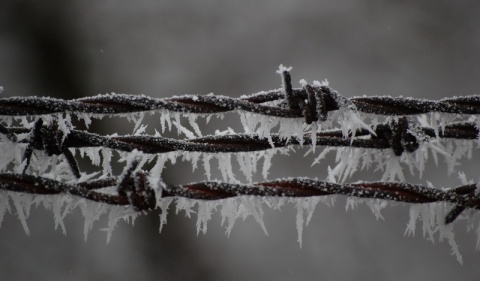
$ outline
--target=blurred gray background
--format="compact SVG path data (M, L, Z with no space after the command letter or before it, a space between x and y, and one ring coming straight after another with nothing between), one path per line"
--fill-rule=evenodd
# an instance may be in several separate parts
M436 99L457 95L480 94L480 5L478 1L226 1L49 1L21 1L5 0L0 2L0 85L4 87L3 96L34 95L73 98L113 92L164 97L182 94L206 94L211 92L235 97L280 87L280 78L275 72L279 64L293 67L292 76L295 83L302 78L308 81L328 79L331 86L345 96L366 95L400 95ZM457 225L456 238L464 259L464 266L459 265L445 243L432 243L422 238L421 230L414 238L404 236L409 207L388 207L383 213L386 221L377 221L366 205L345 213L344 200L340 198L333 208L319 205L310 224L304 231L302 248L298 246L294 207L288 206L279 211L266 211L265 222L270 236L266 236L252 218L237 222L230 237L226 237L218 215L211 221L206 235L196 235L195 220L171 214L162 233L158 233L158 213L140 217L133 227L121 222L110 243L106 245L105 220L99 221L86 242L83 238L83 217L77 212L66 219L67 235L54 230L53 215L41 207L34 209L29 219L30 236L26 235L15 215L6 215L0 229L0 280L352 280L478 280L480 252L475 250L477 238L473 231L467 232L464 222ZM304 161L303 152L287 157L277 157L269 178L288 176L325 176L326 165L334 165L331 158L310 169L311 159ZM439 186L453 186L461 184L456 175L447 175L445 164L431 165L422 179L410 176L409 181L423 184L428 180ZM190 165L179 163L164 175L169 182L190 182ZM470 161L459 167L471 179L478 180L478 161ZM109 126L121 131L120 124L105 120L95 127L100 131ZM379 175L370 173L357 178L378 179Z

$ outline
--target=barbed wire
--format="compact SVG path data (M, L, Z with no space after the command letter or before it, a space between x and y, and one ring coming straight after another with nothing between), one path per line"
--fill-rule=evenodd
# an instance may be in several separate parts
M162 184L161 192L155 192L148 181L148 172L135 172L139 164L136 160L129 164L125 172L119 176L78 183L74 180L64 182L26 173L34 150L43 150L49 156L63 154L77 179L82 175L70 148L102 147L129 152L136 150L149 154L154 154L174 151L216 153L249 152L294 145L309 145L382 149L392 149L396 156L416 151L422 142L427 142L432 138L450 138L468 140L477 139L480 131L476 123L470 122L443 124L441 129L421 127L405 116L433 112L460 114L480 114L480 96L455 97L436 101L421 99L383 96L346 98L326 85L314 85L304 84L302 88L292 89L289 71L282 71L284 88L236 98L210 95L189 95L167 98L113 94L69 100L40 97L13 97L0 99L0 116L33 116L63 113L83 113L95 115L118 115L140 112L164 110L187 113L211 114L239 110L270 116L289 118L304 118L307 124L328 119L328 112L345 107L370 114L398 116L380 124L355 130L345 135L345 130L332 130L287 137L272 133L267 136L258 134L233 134L209 136L182 140L145 135L105 136L71 128L66 131L60 129L55 119L46 125L40 116L32 128L6 127L0 123L0 133L6 136L11 142L28 144L23 156L25 163L22 173L0 173L0 189L24 193L43 194L70 194L93 201L116 205L129 205L140 211L154 210L160 197L180 197L202 200L217 200L238 196L304 197L338 195L413 203L447 202L455 205L445 218L446 223L452 222L467 208L480 209L480 201L475 184L449 189L440 189L398 182L368 182L341 184L305 178L290 178L251 184L243 184L220 182L204 182L185 185ZM116 192L110 193L101 190L107 187L115 187ZM28 134L27 138L20 138L19 134Z
M72 130L66 135L60 130L55 122L44 126L41 117L31 129L13 127L9 128L0 124L0 134L5 134L12 142L29 143L22 158L27 161L23 173L28 167L34 150L44 150L48 156L63 154L70 166L74 175L80 179L80 171L75 158L69 148L103 147L121 151L131 152L135 150L150 154L155 154L175 151L192 152L217 153L251 152L296 145L310 145L336 147L349 147L379 149L392 149L395 155L399 156L406 152L410 153L415 151L421 143L436 137L472 140L478 138L479 130L475 123L455 123L446 125L440 133L431 128L421 127L416 127L413 135L411 127L416 125L403 118L374 126L370 129L360 129L355 132L355 138L346 138L341 130L330 130L316 133L314 138L309 134L305 134L301 138L293 136L285 138L277 134L272 134L267 138L261 137L257 134L243 134L215 135L198 138L181 140L147 135L105 136L79 130ZM19 141L17 135L30 133L30 137Z
M179 151L217 153L240 152L248 152L295 145L339 146L350 147L380 149L393 148L398 141L403 147L409 142L419 144L418 136L409 135L415 139L407 139L406 135L410 125L405 117L396 122L390 122L373 126L371 130L365 129L360 129L354 132L355 138L351 139L343 134L343 130L332 130L317 132L314 141L310 133L304 134L301 138L294 136L287 138L282 137L278 134L272 133L269 138L261 137L257 133L239 134L213 135L190 139L177 139L144 135L105 136L80 130L72 130L64 137L55 125L42 126L42 118L38 121L36 126L31 129L16 127L5 127L0 124L0 134L4 134L12 141L17 142L17 134L31 133L32 137L18 141L22 143L28 143L38 150L45 150L51 154L60 154L65 151L61 149L53 150L45 144L53 145L57 143L67 148L103 147L117 150L130 152L136 150L151 154ZM417 127L417 133L421 131L421 135L436 138L473 140L477 138L480 132L475 123L463 122L445 125L443 129L437 134L434 129L426 127ZM401 138L396 141L395 136L404 134ZM39 133L40 129L43 133Z
M110 94L100 95L72 100L67 100L44 97L16 97L0 98L0 115L9 116L33 116L68 112L107 115L123 114L140 112L164 110L187 113L211 114L239 110L265 115L289 118L305 117L308 124L319 119L325 121L328 112L337 110L342 106L349 105L361 112L383 115L397 116L422 114L432 112L460 114L480 114L480 96L476 95L447 98L436 101L432 100L411 98L384 96L354 97L350 98L343 97L336 91L325 85L318 86L306 84L303 88L293 89L290 83L290 79L286 79L284 89L271 90L237 98L218 95L188 95L165 98L154 98L142 95ZM278 105L266 105L262 104L274 101L279 101ZM289 72L284 72L284 76L290 76Z
M456 204L444 219L447 224L455 220L465 208L480 209L480 197L474 193L477 188L476 184L469 184L450 189L439 189L418 185L396 182L365 182L342 184L305 178L288 178L250 184L229 183L212 181L180 185L160 184L163 186L161 192L154 192L148 180L148 173L143 171L133 173L135 163L132 169L120 180L116 177L79 183L67 183L55 180L27 174L0 173L0 189L24 193L48 195L59 194L69 194L97 202L115 205L126 205L134 207L138 211L145 211L154 210L158 201L157 194L161 194L161 198L174 197L180 197L199 200L219 200L237 196L282 197L295 198L333 195L386 200L399 202L419 204L437 202L446 202ZM109 187L116 187L116 193L107 193L100 190Z

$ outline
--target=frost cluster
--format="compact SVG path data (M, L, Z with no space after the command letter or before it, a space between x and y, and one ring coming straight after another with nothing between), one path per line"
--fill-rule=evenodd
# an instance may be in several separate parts
M376 136L375 129L381 118L388 122L389 118L359 113L352 102L333 91L332 97L341 108L328 114L328 119L307 125L303 118L284 118L237 110L242 128L242 134L253 135L269 141L271 148L262 151L248 152L219 152L215 153L178 151L150 154L135 150L128 152L102 147L68 148L76 158L87 158L98 171L90 173L82 172L79 179L73 176L68 159L62 154L49 156L43 150L34 149L28 169L24 157L32 133L17 133L15 142L5 134L0 132L0 173L25 173L50 179L73 185L94 180L100 180L115 177L121 179L134 161L138 162L137 170L146 169L149 186L156 192L157 206L161 211L160 220L160 231L167 221L167 214L173 210L177 214L183 211L187 217L197 216L197 232L206 233L207 223L215 212L220 212L227 235L231 232L236 221L251 216L267 234L267 228L263 219L265 207L278 209L287 204L293 204L297 211L296 222L298 241L301 246L303 229L310 221L319 201L331 206L337 196L329 196L302 198L281 198L242 196L214 201L191 200L183 198L161 197L166 185L163 181L162 174L167 163L174 165L178 160L190 162L193 172L201 166L207 181L253 184L257 174L267 181L273 158L276 154L288 154L293 147L276 147L272 139L273 134L286 141L295 139L302 145L307 135L313 141L307 152L316 155L312 166L320 168L319 164L330 152L335 153L335 165L328 169L328 176L325 180L331 182L346 183L357 171L373 169L382 173L380 180L405 182L405 172L421 177L431 158L436 165L441 157L447 164L448 173L452 174L462 158L472 158L473 149L478 147L478 141L448 139L443 141L439 138L447 125L455 121L479 122L477 116L464 116L434 113L421 115L413 119L416 124L408 127L408 133L414 136L418 142L418 148L413 152L397 155L390 149L357 148L349 146L316 148L317 134L331 128L341 130L344 139L350 140L350 144L359 139L370 139ZM65 234L64 218L76 208L80 209L85 218L85 238L95 222L103 215L108 216L107 241L119 220L133 221L139 214L132 207L116 206L93 202L66 193L54 195L36 195L0 189L0 224L6 211L17 214L26 233L30 233L26 221L33 206L42 206L53 211L55 228L61 228ZM446 203L432 203L411 206L406 234L414 235L418 220L423 224L423 235L433 241L436 234L451 245L453 254L462 262L460 253L454 240L453 223L448 225L443 223L446 213L452 206ZM195 114L163 110L158 110L160 127L154 136L159 138L173 130L186 141L206 136L197 120L205 118L207 124L213 115L223 119L223 114ZM36 122L41 118L46 126L55 122L62 133L63 141L74 129L72 117L82 121L88 129L94 119L102 119L101 115L65 112L57 114L28 117L0 116L0 125L8 127L34 128ZM377 199L362 199L348 197L346 210L355 208L359 203L365 203L377 218L383 219L381 212L390 202ZM133 125L132 136L147 136L147 125L143 124L145 115L155 113L149 111L121 115ZM477 228L480 243L480 225L478 215L471 212L459 218L468 220L470 228ZM239 133L230 128L215 131L215 135L226 135ZM436 137L425 137L420 127L432 129ZM118 191L113 186L99 191L114 196ZM113 163L119 163L125 167L123 174L115 170ZM312 83L316 87L329 86L326 81ZM291 70L281 65L277 73ZM357 132L364 130L370 134L357 136ZM276 106L279 102L268 102L269 106ZM218 170L219 178L214 177L214 169ZM467 177L462 176L464 183ZM303 79L300 83L306 85Z

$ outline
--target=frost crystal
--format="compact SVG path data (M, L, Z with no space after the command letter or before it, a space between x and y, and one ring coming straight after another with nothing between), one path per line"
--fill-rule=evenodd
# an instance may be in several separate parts
M219 211L222 224L229 236L237 219L253 218L267 235L264 219L264 207L278 210L291 203L296 210L296 223L298 242L302 247L304 227L310 222L318 201L332 206L337 196L322 196L302 198L290 198L288 193L270 197L238 196L222 200L196 200L180 197L163 198L171 186L163 182L162 173L167 163L175 164L179 160L191 162L193 172L202 165L207 181L217 181L216 176L223 182L240 184L246 182L255 190L265 188L262 184L255 185L254 180L260 172L263 179L268 180L273 156L278 153L287 154L293 147L277 148L275 144L277 139L306 146L304 139L310 137L311 143L306 154L314 154L313 166L323 160L329 152L335 152L335 165L327 168L327 182L343 184L358 171L371 169L380 172L382 181L394 181L405 182L406 173L423 175L429 160L435 163L444 159L449 174L453 173L463 158L472 159L473 150L480 148L480 136L472 142L472 123L479 129L480 117L474 115L431 112L408 118L407 127L398 125L400 120L405 121L406 117L389 117L359 112L355 100L346 98L328 87L328 81L313 81L314 88L322 88L322 96L328 89L328 102L339 108L326 114L324 101L318 94L312 99L305 80L300 80L301 89L291 91L287 73L293 68L280 65L277 73L283 76L283 89L260 93L236 99L210 94L205 98L197 95L179 97L178 102L166 99L151 99L147 97L112 94L94 97L103 102L113 97L112 107L131 104L144 111L127 113L107 113L62 112L55 107L52 114L25 116L0 116L0 171L7 179L0 185L0 226L6 212L15 213L26 233L30 232L26 222L32 206L42 205L53 212L55 228L65 233L64 217L78 207L85 218L84 231L85 239L97 220L105 215L108 220L106 231L108 243L119 220L131 222L148 207L116 206L90 201L74 194L98 194L100 198L124 199L117 185L125 178L145 167L146 183L155 193L156 207L160 209L160 231L166 223L169 207L173 205L177 214L183 212L188 217L196 217L197 233L205 233L214 213ZM231 153L227 152L208 153L201 151L181 151L182 147L188 146L190 150L198 144L191 140L206 135L197 121L204 117L207 124L213 115L223 120L225 113L188 113L198 101L200 106L215 102L212 106L234 109L231 105L240 102L236 110L239 115L243 133L268 141L271 148L260 151ZM479 196L480 183L476 183L475 189L468 194L457 193L447 200L456 204L442 202L412 205L405 235L414 235L418 222L425 237L430 240L446 240L461 264L462 258L454 240L453 223L445 225L444 220L450 210L460 206L456 196ZM114 115L133 123L132 135L146 143L124 142L119 150L113 145L106 147L81 147L93 139L75 139L76 134L83 133L74 130L71 114L89 128L93 119ZM150 145L144 120L145 114L152 114L158 112L160 127L154 136L159 137L174 127L181 139L176 151L168 152L176 144L167 140L167 148L160 148L155 154L147 149ZM18 182L9 178L13 174L27 180L38 177L58 181L60 195L36 195L27 193L14 185ZM263 106L271 106L278 110L284 109L287 102L291 110L305 110L304 118L287 118L262 114L257 105L255 113L249 112L248 100L252 97ZM346 200L346 209L356 209L360 203L365 203L377 219L384 219L381 212L390 202L385 200L358 198L350 196ZM72 160L69 151L75 157L89 158L92 165L99 167L97 172L80 172L79 179L71 174ZM316 148L319 133L328 136L326 129L341 131L343 137L336 145L348 145ZM478 237L477 247L480 247L480 214L467 208L456 220L467 220L469 230L476 230ZM140 198L153 199L151 190L143 190L143 177L137 175L135 184ZM21 102L41 105L48 108L55 99L36 99L17 98ZM215 136L236 135L237 127L215 129ZM444 135L454 123L459 122L459 129L448 140ZM112 161L123 164L123 173L117 175ZM313 124L309 114L316 111L323 116ZM472 185L465 174L460 172L459 177L463 185ZM380 144L374 149L364 143L378 140ZM28 191L35 192L42 189L35 182ZM75 106L66 102L62 106L75 111ZM51 139L56 133L54 148L49 148ZM362 190L353 195L361 196L368 194ZM441 105L427 109L444 110ZM44 125L40 128L35 126L40 119ZM182 107L182 100L187 101L188 107ZM31 158L24 157L33 149ZM464 139L460 138L462 134L470 135ZM310 108L315 100L316 108ZM463 122L468 122L463 130ZM344 184L342 191L348 190ZM235 195L237 190L229 190ZM304 101L305 93L309 97ZM192 112L207 112L202 110Z
M443 220L445 219L447 203L431 203L429 204L424 204L412 205L410 208L410 219L405 234L409 236L415 234L416 222L420 220L422 221L423 237L428 236L428 239L434 242L434 234L438 232L440 242L446 239L450 246L453 254L457 259L460 264L463 264L463 260L458 247L455 241L453 229L455 222L445 225Z

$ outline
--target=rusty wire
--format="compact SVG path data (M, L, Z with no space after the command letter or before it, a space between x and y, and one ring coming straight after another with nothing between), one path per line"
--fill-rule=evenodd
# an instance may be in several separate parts
M288 101L275 106L262 104L273 101L284 101L286 96L282 89L268 91L238 98L216 95L188 95L166 98L154 98L141 95L109 94L70 100L41 97L18 97L0 98L0 115L9 116L26 116L50 114L67 112L109 115L164 110L187 113L199 113L208 114L240 110L265 115L289 118L308 117L302 105L305 100L312 100L311 96L315 96L321 110L319 114L321 119L326 119L326 112L338 110L343 102L352 105L359 111L367 113L396 116L422 114L432 112L460 114L480 114L480 96L476 95L442 99L437 101L431 100L399 97L381 96L359 97L348 98L340 96L337 92L326 86L307 86L303 88L292 89L290 84Z
M161 198L172 197L181 197L199 200L219 200L237 196L304 197L335 195L340 195L363 198L378 199L417 204L437 202L448 202L456 205L445 218L446 223L452 222L466 208L480 209L480 198L475 195L476 185L472 184L461 186L447 190L437 189L420 185L395 182L365 182L345 184L341 184L304 178L290 178L250 184L243 184L220 182L204 182L181 185L164 185L162 192L155 193L148 182L147 173L142 171L133 174L133 170L121 180L115 177L73 184L66 183L33 175L8 173L0 173L0 189L33 194L72 194L92 201L115 205L127 205L132 206L138 211L146 211L155 209L157 200L156 194L161 194ZM117 187L118 192L114 194L99 191L107 187Z
M283 138L279 135L272 133L269 138L263 138L254 133L246 134L214 135L190 139L177 139L144 135L105 136L81 130L72 130L62 140L62 145L67 148L102 147L129 152L136 150L149 154L165 153L175 151L201 152L212 153L248 152L295 145L313 145L311 134L306 134L300 139L296 137ZM360 129L355 132L356 138L352 139L343 136L342 130L333 130L318 132L315 139L315 145L320 146L349 147L380 149L394 148L396 141L405 145L409 139L401 139L395 140L395 131L401 126L390 122L372 127L373 134L368 129ZM477 139L480 132L475 123L463 122L446 125L438 134L439 138L472 140ZM56 142L55 138L60 138L53 132L59 132L55 126L41 126L45 133L41 136L20 141L22 143L31 143L35 149L48 151L46 147L42 147L41 143L51 144ZM27 133L31 131L40 130L35 127L31 130L17 127L8 128L0 125L0 133L7 135L12 139L16 141L16 134ZM437 137L433 128L421 127L417 129L424 135L433 138ZM405 125L401 128L405 133L409 125ZM397 123L408 122L404 117ZM59 153L49 153L58 154L65 152L58 147ZM419 140L412 140L418 144Z
M476 194L476 185L466 185L448 190L442 190L413 184L393 182L369 182L341 184L302 178L293 178L250 184L239 184L215 182L204 182L185 185L164 185L162 192L154 192L148 182L145 172L134 172L137 163L128 163L132 166L120 176L106 179L77 183L67 183L24 173L34 150L44 150L48 156L64 154L76 177L81 177L75 159L68 148L101 147L130 152L136 150L146 153L161 153L176 151L218 153L259 151L271 148L295 145L312 145L313 139L309 133L300 138L296 137L284 138L272 133L268 139L255 134L240 134L209 136L194 139L180 140L145 135L113 136L103 136L85 131L71 130L65 135L57 129L55 122L44 126L40 117L32 129L0 126L0 132L13 142L28 143L24 158L27 164L22 174L0 173L0 189L32 194L70 194L94 201L117 205L129 205L140 211L153 210L158 202L157 193L164 197L181 197L203 200L217 200L241 195L288 197L299 197L339 195L414 203L448 202L455 205L445 219L446 224L452 222L466 208L480 209L480 199ZM292 89L290 75L286 71L282 73L284 89L269 91L239 98L209 95L205 96L191 95L160 99L143 96L119 95L102 95L73 100L67 100L37 97L0 98L0 116L27 116L44 115L67 112L110 115L162 110L190 113L201 113L208 114L240 110L265 115L289 118L304 118L307 124L328 119L328 112L347 107L366 113L400 116L396 119L374 126L370 130L362 129L355 132L355 138L346 137L341 130L322 131L316 134L314 145L356 147L378 149L392 149L397 156L415 151L422 140L412 134L410 120L404 116L432 112L463 114L480 114L480 96L455 97L437 101L383 96L345 98L327 86L307 85L299 89ZM479 131L475 123L464 122L446 125L439 133L430 128L416 127L416 131L428 138L478 139ZM106 187L116 187L116 193L106 193L99 190ZM17 134L30 133L30 138L18 141Z

